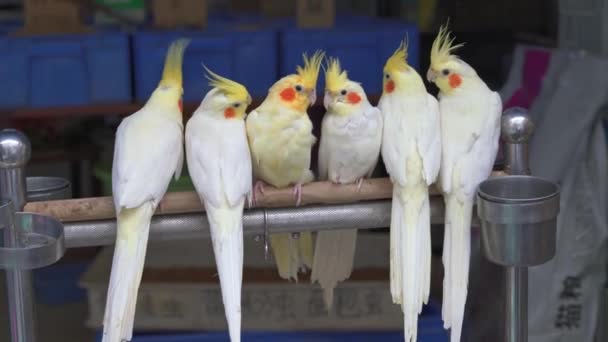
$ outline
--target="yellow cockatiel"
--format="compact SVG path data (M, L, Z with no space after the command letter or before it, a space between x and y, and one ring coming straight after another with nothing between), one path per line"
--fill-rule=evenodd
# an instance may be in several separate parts
M268 95L261 105L247 116L246 125L251 152L254 175L257 180L254 189L254 202L257 191L264 192L264 182L278 188L292 186L299 206L302 184L313 181L314 175L310 169L311 157L311 148L317 140L312 133L313 125L307 114L307 108L315 103L317 78L324 53L317 51L310 59L304 54L304 67L297 67L297 73L283 77L270 88ZM313 254L311 233L301 233L297 239L289 234L274 234L269 237L280 277L287 279L297 279L297 272L304 267L311 267Z
M176 179L180 177L183 161L182 84L182 59L188 41L181 39L171 44L166 59L162 79L143 108L123 120L117 129L112 170L112 185L113 197L117 219L117 235L104 319L103 342L131 341L138 289L143 270L151 218L159 202L165 193L173 175Z

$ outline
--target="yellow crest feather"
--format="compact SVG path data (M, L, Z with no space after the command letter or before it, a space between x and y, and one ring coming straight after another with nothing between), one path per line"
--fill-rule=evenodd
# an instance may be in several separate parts
M436 69L440 69L441 65L458 56L452 54L452 50L453 51L463 46L464 44L453 45L454 41L454 37L450 37L450 33L447 28L447 23L441 27L437 36L432 45L431 52L431 68Z
M326 72L325 73L325 79L326 89L332 92L336 92L344 88L348 80L348 76L347 71L341 69L340 63L337 58L329 58Z
M309 60L308 55L303 53L304 67L298 66L296 70L302 81L304 87L309 88L315 88L317 82L319 70L324 56L324 51L317 50Z
M390 72L403 71L408 68L407 60L408 54L408 42L407 38L402 41L391 57L387 61L384 68L384 72Z
M166 56L164 68L160 85L169 86L182 86L182 66L184 51L191 40L182 38L175 41L171 44L169 48Z
M210 86L218 89L225 94L226 97L232 101L237 102L246 102L251 103L251 97L244 85L221 76L213 72L205 66L204 67L208 74L207 78L210 82Z

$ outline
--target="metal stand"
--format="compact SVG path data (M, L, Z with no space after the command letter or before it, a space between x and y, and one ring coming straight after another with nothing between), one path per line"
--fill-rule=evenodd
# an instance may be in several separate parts
M477 197L478 214L482 227L482 241L484 253L490 261L507 268L506 287L506 342L527 342L528 332L527 319L528 267L543 264L554 257L556 242L556 225L559 208L559 186L554 183L529 175L527 143L533 131L534 127L525 110L520 108L514 108L505 112L502 119L502 137L506 144L507 160L506 170L511 176L490 179L480 184Z
M11 332L11 338L13 342L36 342L36 318L31 274L30 269L47 266L59 260L65 252L63 233L63 226L56 219L40 215L15 212L23 209L26 199L26 181L24 173L24 168L30 157L31 149L29 141L21 132L10 129L0 130L0 188L3 198L0 204L0 223L4 232L4 243L0 245L0 267L7 270L7 286Z

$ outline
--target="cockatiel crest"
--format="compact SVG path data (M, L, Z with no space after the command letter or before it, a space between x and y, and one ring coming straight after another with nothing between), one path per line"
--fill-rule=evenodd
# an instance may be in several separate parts
M436 84L443 94L449 94L454 90L460 88L463 83L466 79L478 78L476 71L452 52L465 44L460 44L454 45L454 38L451 37L446 25L440 28L438 35L433 43L431 51L431 64L427 74L427 79Z
M220 108L216 109L223 111L224 116L226 119L239 118L239 119L244 117L247 106L251 104L252 99L246 88L241 84L237 82L221 76L217 74L205 67L207 74L207 78L210 82L210 86L214 88L217 91L224 95L224 100L217 103Z
M299 112L304 114L308 107L316 102L316 84L318 79L318 75L324 55L323 51L316 51L310 59L305 53L303 56L304 66L298 66L295 74L291 74L284 77L279 80L270 88L268 100L272 101L276 101L282 105L286 106Z
M367 103L367 99L364 91L359 83L349 79L347 71L342 69L339 60L335 58L329 58L327 64L325 75L325 82L326 86L325 90L324 103L325 108L330 112L340 115L346 115L353 113L354 109L363 103Z
M229 99L236 102L247 102L251 103L251 97L247 90L243 85L239 83L221 76L217 74L205 67L208 74L207 78L210 82L210 86L218 89Z
M303 55L304 67L298 66L296 69L298 77L299 75L301 85L306 88L312 88L316 87L316 85L320 68L324 55L324 53L320 51L316 51L310 59L305 52Z
M447 24L441 27L437 36L432 45L431 52L431 68L437 70L441 69L442 66L451 61L454 61L458 59L457 55L451 53L465 44L460 44L454 45L454 38L450 37L450 33L447 28Z
M190 40L188 39L180 39L172 43L167 54L161 81L159 85L162 87L178 87L182 90L182 63L184 51Z
M335 58L329 58L326 73L325 72L326 91L334 92L338 92L347 86L348 79L348 74L346 70L342 70L339 60Z
M407 49L408 51L408 39L404 39L399 46L385 64L384 69L384 73L392 73L400 71L404 71L411 67L407 63L408 54Z
M406 91L410 92L412 91L421 92L425 91L424 83L422 79L415 69L410 66L407 62L408 54L408 39L406 37L392 55L388 58L383 70L384 74L383 81L383 94L391 94L398 88L401 92Z

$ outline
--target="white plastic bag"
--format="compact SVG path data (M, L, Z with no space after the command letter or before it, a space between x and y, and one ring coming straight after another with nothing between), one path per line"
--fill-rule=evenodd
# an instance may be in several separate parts
M548 342L593 341L598 321L600 300L605 281L608 231L607 212L608 175L606 142L605 135L600 119L604 104L608 103L608 79L604 76L608 66L608 60L586 55L579 55L573 58L560 59L560 68L552 68L545 81L554 81L539 98L532 112L537 128L530 147L531 170L534 175L558 182L561 186L561 210L558 222L557 254L553 260L543 265L531 268L529 276L529 341L534 342Z

